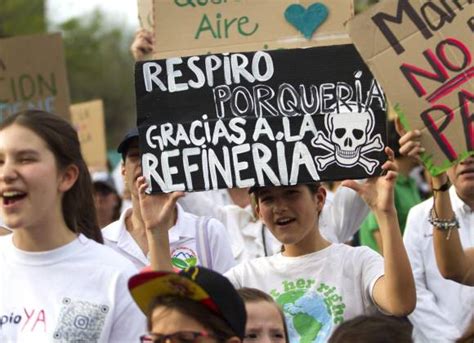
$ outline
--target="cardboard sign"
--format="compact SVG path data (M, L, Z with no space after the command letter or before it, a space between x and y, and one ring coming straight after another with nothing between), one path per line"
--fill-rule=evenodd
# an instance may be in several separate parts
M322 0L318 1L302 0L139 0L139 11L144 14L152 1L155 42L155 58L198 55L210 53L236 52L319 46L351 43L343 24L352 17L354 12L352 0Z
M151 32L153 32L154 28L153 19L153 0L138 0L138 15L140 27L147 30Z
M325 180L363 178L380 173L381 162L385 160L383 150L385 143L385 101L382 91L352 45L263 52L224 54L175 58L136 63L135 75L138 121L143 172L153 192L186 191L270 185L289 185Z
M62 42L60 34L51 34L47 35L22 36L4 39L0 39L0 122L4 118L22 110L37 109L48 111L69 119L69 109L70 101Z
M423 156L424 162L433 175L441 173L454 163L474 154L474 62L474 40L473 36L474 22L472 1L466 0L448 2L444 1L425 1L387 0L351 20L347 26L357 48L384 89L401 119L407 129L419 129L422 133L422 144L428 150Z
M107 170L107 165L106 142L104 122L104 113L102 100L95 100L71 105L71 118L73 124L77 129L81 146L81 151L88 166L96 170Z

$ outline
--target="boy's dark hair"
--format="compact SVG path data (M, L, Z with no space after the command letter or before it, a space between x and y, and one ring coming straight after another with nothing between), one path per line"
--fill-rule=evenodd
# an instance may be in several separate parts
M238 336L224 319L220 317L198 302L190 299L174 295L169 295L163 296L156 297L154 301L151 304L147 316L147 320L148 330L151 331L152 327L152 315L154 310L159 307L162 307L169 310L175 310L193 319L205 327L209 332L211 334L218 338L218 342L223 342L229 338Z
M244 301L244 303L251 302L265 301L267 302L276 304L278 306L272 297L268 294L260 290L254 288L244 287L236 290Z
M372 316L361 315L343 323L334 331L328 342L329 343L344 343L348 342L355 343L412 343L412 325L405 319L390 317L382 315Z
M139 137L138 127L133 127L127 131L117 148L117 152L121 154L123 163L125 161L128 150L132 142L137 141L138 141Z

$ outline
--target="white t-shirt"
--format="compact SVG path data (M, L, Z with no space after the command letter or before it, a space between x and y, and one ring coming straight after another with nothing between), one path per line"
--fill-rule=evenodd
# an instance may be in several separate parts
M12 242L13 235L0 237L0 342L135 342L146 330L146 321L144 316L132 300L127 287L128 278L137 272L131 263L108 248L89 239L82 235L70 243L54 250L43 252L27 252L17 249Z
M404 235L404 243L411 265L415 282L417 299L416 308L408 317L413 326L413 338L415 343L446 343L455 342L468 328L474 318L474 287L467 286L443 278L437 266L433 240L433 228L428 220L433 204L433 199L431 198L411 208L408 215ZM455 187L451 187L449 191L452 206L460 225L458 230L462 246L466 249L474 247L474 211L456 195Z
M199 224L199 217L184 211L181 206L177 205L177 223L169 230L170 252L173 266L180 269L202 264L202 254L207 252L199 250L196 237ZM133 213L130 207L127 211L123 212L119 219L102 229L105 244L113 249L131 261L139 270L149 265L150 263L147 257L126 228L125 219ZM233 256L227 231L221 223L215 219L209 219L207 222L207 229L208 251L210 263L208 267L221 273L225 272L235 265L235 260Z
M235 267L225 274L236 288L247 287L257 288L271 295L281 306L286 316L291 342L326 342L336 326L349 319L362 314L373 314L377 310L372 298L372 293L376 280L383 275L383 259L380 255L368 248L364 247L353 248L344 244L332 244L327 248L307 255L296 257L285 257L281 253L271 256L247 261Z

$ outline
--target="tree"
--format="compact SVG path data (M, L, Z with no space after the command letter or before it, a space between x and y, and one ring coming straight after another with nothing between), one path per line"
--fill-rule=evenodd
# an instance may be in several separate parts
M118 24L106 19L101 12L97 11L85 18L74 18L60 24L58 28L62 31L72 104L79 102L100 98L104 101L104 105L106 120L106 128L109 147L115 147L125 130L135 124L134 91L134 63L128 48L132 40L133 33L124 29Z
M0 38L8 37L16 35L22 35L46 32L45 9L45 0L0 0Z

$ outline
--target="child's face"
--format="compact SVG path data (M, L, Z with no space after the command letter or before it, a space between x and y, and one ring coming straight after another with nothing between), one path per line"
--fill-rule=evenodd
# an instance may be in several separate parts
M285 334L283 320L275 304L270 303L266 301L258 301L256 302L250 302L246 303L247 318L246 333L244 343L285 343Z
M46 223L55 219L54 215L60 213L62 194L67 190L64 185L62 172L58 170L55 157L43 139L33 131L25 127L14 124L0 131L0 191L2 198L2 214L6 225L11 228L36 226L39 222Z
M165 335L176 335L176 340L185 341L184 337L189 336L191 337L196 336L196 338L191 340L185 340L191 342L214 343L218 341L214 338L205 336L210 335L202 324L177 310L168 308L161 306L157 306L152 313L151 324L151 337L156 338ZM184 336L182 340L178 340L180 336ZM170 338L169 341L173 341Z
M130 191L132 195L138 197L138 190L136 186L136 181L138 177L142 175L141 161L140 156L138 139L134 139L129 145L126 154L124 162L122 166L122 173L126 186Z
M324 205L325 193L321 186L314 195L306 185L295 185L297 186L277 187L266 187L258 191L258 197L256 211L261 219L279 241L285 245L295 245L307 239L311 239L316 233L319 216L318 214Z

